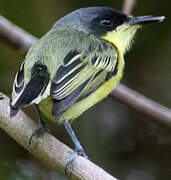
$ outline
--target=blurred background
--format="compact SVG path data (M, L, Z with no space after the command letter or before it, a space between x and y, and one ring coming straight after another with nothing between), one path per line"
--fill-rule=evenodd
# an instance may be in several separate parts
M72 125L81 143L85 149L91 161L92 161L116 177L122 180L171 180L171 132L161 127L150 119L134 111L119 103L108 98L89 110L76 120ZM165 106L171 108L171 26L170 19L171 13L170 9L171 5L171 0L138 0L133 11L133 15L147 15L151 14L158 15L163 15L167 18L163 23L148 25L137 34L134 46L130 52L125 56L126 64L125 71L122 83ZM56 20L70 12L80 7L97 6L108 6L122 10L124 0L96 0L92 1L74 0L51 0L47 1L35 0L24 1L20 0L14 0L8 1L4 0L0 0L0 14L7 18L33 35L39 38L45 34ZM65 179L52 170L48 168L18 144L2 130L0 128L0 179L5 180L57 180L61 180ZM13 81L16 73L24 57L1 40L0 41L0 91L10 96ZM52 130L52 133L60 140L72 148L73 145L63 126L58 126L49 122L47 123ZM37 122L37 117L33 109L30 107L24 110Z

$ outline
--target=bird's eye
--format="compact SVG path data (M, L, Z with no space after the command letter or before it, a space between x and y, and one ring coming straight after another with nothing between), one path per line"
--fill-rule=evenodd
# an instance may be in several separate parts
M106 27L112 27L113 26L113 22L112 19L108 18L104 19L103 18L100 22L100 25Z

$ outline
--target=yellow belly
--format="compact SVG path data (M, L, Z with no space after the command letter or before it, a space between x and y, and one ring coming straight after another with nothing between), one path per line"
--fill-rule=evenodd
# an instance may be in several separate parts
M119 56L118 61L118 71L116 75L110 79L100 87L93 93L86 98L73 105L64 113L64 117L68 120L71 121L78 117L79 116L84 112L94 105L99 102L103 99L108 96L109 93L113 90L116 85L120 80L122 76L123 72L124 65L124 61L123 56ZM53 121L56 122L61 123L63 120L63 116L56 118L53 117L51 113L52 107L52 102L50 97L46 98L48 99L43 100L40 104L40 109L44 114L48 118Z

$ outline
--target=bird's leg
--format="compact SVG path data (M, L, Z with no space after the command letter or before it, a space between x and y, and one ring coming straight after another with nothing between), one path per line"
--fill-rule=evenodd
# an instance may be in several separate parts
M41 134L46 131L47 132L51 133L50 132L50 130L46 125L42 118L40 110L38 105L36 104L34 104L35 107L37 111L39 118L39 126L32 134L29 140L29 146L31 143L32 139L36 134L36 136Z
M67 166L71 164L74 159L79 155L85 158L86 159L88 159L88 157L85 152L79 141L76 136L69 122L68 122L65 118L63 122L66 129L66 130L70 136L75 146L74 152L67 160L65 166L65 172L67 175Z

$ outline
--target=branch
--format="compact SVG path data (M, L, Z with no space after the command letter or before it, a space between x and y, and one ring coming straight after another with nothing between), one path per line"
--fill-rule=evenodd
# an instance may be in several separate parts
M171 110L153 101L148 98L129 88L123 85L119 84L115 89L115 90L111 92L110 97L115 100L117 100L128 107L129 107L134 110L139 112L153 120L154 122L159 124L163 127L167 128L171 130Z
M122 85L117 86L114 93L113 91L110 95L111 97L116 99L120 102L143 114L152 119L163 127L171 129L171 111L167 108L149 99L130 89ZM125 0L123 7L123 12L128 15L131 14L133 7L135 6L136 0Z
M139 94L123 85L118 85L115 89L115 90L111 92L110 97L111 97L128 106L134 110L139 112L154 120L157 123L166 128L171 129L171 111L167 108L156 103L140 94ZM25 54L28 50L31 45L35 43L37 39L10 22L4 18L5 17L0 16L0 38L6 41L10 46L14 47L22 53ZM129 1L131 0L128 0L125 2ZM124 3L127 4L129 3Z
M4 41L6 42L13 47L15 47L19 52L23 54L27 53L28 50L37 40L38 39L28 33L24 31L24 30L17 26L12 23L2 16L0 14L0 38Z
M56 139L55 137L48 133L43 133L39 138L33 138L31 146L28 144L30 136L36 127L36 123L34 122L26 115L21 111L14 117L10 119L9 112L9 99L4 94L0 94L0 127L3 129L21 145L27 149L31 153L47 165L52 168L59 173L73 180L77 179L84 180L93 180L97 179L117 180L102 169L86 159L79 156L73 161L72 166L68 166L68 175L65 175L64 170L64 166L67 159L73 152L70 148Z
M135 6L136 0L125 0L123 7L123 12L128 15L130 15L134 6Z

